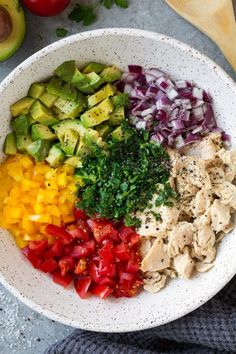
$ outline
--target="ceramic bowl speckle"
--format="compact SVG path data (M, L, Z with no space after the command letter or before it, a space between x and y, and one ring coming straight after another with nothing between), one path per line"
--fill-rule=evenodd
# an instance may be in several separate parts
M102 301L94 298L87 300L81 300L72 289L65 290L55 284L45 275L34 269L23 257L8 232L0 229L0 280L14 295L31 308L48 317L65 324L89 330L108 332L121 332L145 329L163 324L178 318L197 308L217 293L236 273L236 232L231 232L220 245L214 268L206 274L200 274L191 280L187 281L179 279L171 281L169 285L155 296L143 291L137 298ZM221 68L205 56L186 45L163 35L139 30L127 29L108 29L82 33L69 37L53 44L40 51L28 59L11 73L0 86L1 109L0 114L1 123L0 136L0 145L3 145L5 135L10 131L10 118L9 105L26 94L31 83L47 78L59 64L67 60L76 59L79 65L89 61L97 61L109 64L113 63L124 69L131 63L139 64L145 67L157 67L170 73L174 78L194 80L197 84L210 92L214 99L214 107L219 125L232 135L232 144L236 146L236 85Z

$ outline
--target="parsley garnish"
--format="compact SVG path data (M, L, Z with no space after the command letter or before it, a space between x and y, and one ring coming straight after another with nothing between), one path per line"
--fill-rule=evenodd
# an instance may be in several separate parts
M146 132L138 132L127 123L121 127L125 132L125 139L121 142L108 141L106 154L102 149L97 147L96 152L96 156L88 156L83 161L83 166L76 170L76 174L83 180L84 184L78 191L78 195L80 199L78 206L84 210L91 216L95 214L105 218L118 220L124 218L126 225L137 225L139 221L132 216L134 212L143 210L147 207L153 196L160 189L159 185L163 186L158 197L158 203L167 205L170 198L174 198L174 193L167 182L170 175L170 171L169 156L161 145L154 142L150 142Z
M66 36L67 36L68 32L69 31L63 28L57 28L55 32L56 32L57 37L62 38Z
M92 6L86 5L81 5L77 4L76 6L69 15L69 19L74 21L78 23L82 22L84 26L87 26L91 24L96 21L97 17L96 14L98 9L102 6L106 8L106 9L110 9L114 4L122 8L128 8L129 4L127 0L99 0L96 5Z

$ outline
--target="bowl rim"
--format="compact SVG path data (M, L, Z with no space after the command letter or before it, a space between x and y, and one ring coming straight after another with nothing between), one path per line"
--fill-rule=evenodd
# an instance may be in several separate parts
M201 52L186 44L176 39L160 33L132 28L107 28L103 29L100 29L82 32L59 40L43 48L32 55L17 66L0 84L0 96L5 89L14 79L23 70L46 55L68 44L90 38L112 35L119 37L121 35L126 36L141 37L163 42L189 53L213 70L227 83L236 94L236 82L216 63ZM236 265L227 275L224 282L221 286L214 290L202 301L197 302L185 309L179 313L175 314L166 321L158 324L154 321L147 326L140 326L134 325L133 327L125 328L115 328L112 330L96 325L92 328L84 324L74 320L70 320L64 315L58 314L53 311L44 308L35 301L29 299L14 286L7 282L1 270L0 273L0 281L5 288L19 300L24 304L33 310L49 318L62 324L86 330L92 330L98 332L114 332L112 333L135 331L153 328L154 327L171 322L182 317L198 308L209 300L215 295L232 279L236 272Z

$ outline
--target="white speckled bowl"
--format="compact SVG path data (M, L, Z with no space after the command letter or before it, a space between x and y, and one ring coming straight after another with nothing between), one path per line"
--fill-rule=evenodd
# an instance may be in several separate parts
M8 232L0 229L0 280L14 295L31 308L50 318L68 325L89 330L108 332L121 332L145 329L163 324L183 316L203 304L218 292L236 274L236 231L232 232L223 241L219 249L214 268L207 273L201 274L189 281L181 280L173 280L166 288L156 295L143 292L136 298L104 301L97 299L81 300L72 289L65 290L55 284L45 275L34 269L23 257ZM79 65L91 60L115 64L124 69L131 63L139 64L145 67L157 67L168 72L175 78L194 80L199 86L209 90L214 99L214 107L219 125L232 135L234 147L236 143L236 85L226 73L212 61L187 45L163 35L139 30L127 29L108 29L82 33L69 37L53 44L40 51L28 59L11 73L0 86L1 108L0 112L1 124L1 135L0 142L2 147L5 135L10 131L10 118L9 105L26 94L31 83L46 78L51 75L54 69L65 60L77 59Z

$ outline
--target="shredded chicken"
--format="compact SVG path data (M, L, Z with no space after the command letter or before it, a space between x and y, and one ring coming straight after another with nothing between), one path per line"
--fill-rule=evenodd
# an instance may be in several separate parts
M236 187L233 183L236 176L236 150L229 151L224 148L221 139L221 133L212 133L201 141L190 145L179 151L168 149L172 166L170 181L172 186L179 195L179 200L171 207L165 206L155 207L156 196L154 196L151 210L146 210L138 215L141 219L141 225L137 232L142 236L140 249L142 260L141 265L144 281L144 288L148 291L154 293L165 287L167 280L177 277L190 278L195 270L199 272L205 272L213 268L218 244L235 226L231 216L236 210ZM154 214L158 214L160 218L157 220Z

